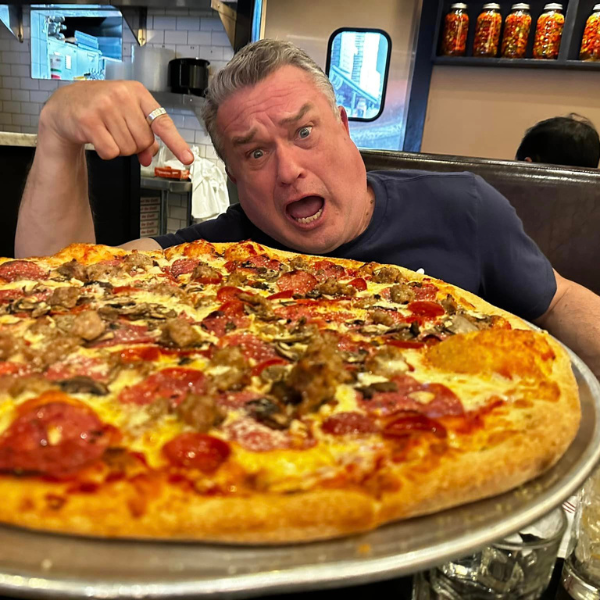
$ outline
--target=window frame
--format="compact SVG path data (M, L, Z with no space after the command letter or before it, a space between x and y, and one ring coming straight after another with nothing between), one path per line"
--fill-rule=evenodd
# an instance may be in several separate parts
M385 103L391 58L392 46L392 40L390 36L385 30L377 28L372 28L350 27L346 26L337 29L331 33L328 41L325 73L330 80L330 72L332 52L333 42L338 35L346 31L356 33L376 33L381 35L386 38L388 44L383 84L381 94L381 103L378 113L374 116L369 118L353 117L348 116L348 120L354 122L372 122L381 117L385 107Z

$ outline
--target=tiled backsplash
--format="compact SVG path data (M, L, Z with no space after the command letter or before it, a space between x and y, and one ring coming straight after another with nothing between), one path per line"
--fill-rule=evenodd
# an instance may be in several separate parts
M44 103L59 85L69 84L52 80L31 79L30 22L29 7L24 7L24 43L18 42L4 26L0 25L0 49L2 60L0 64L0 130L27 133L36 133L41 109ZM164 47L174 50L178 57L199 57L209 60L211 75L222 68L234 54L218 14L211 9L209 0L202 0L200 9L148 9L147 36L149 46ZM192 110L171 108L167 106L167 110L186 141L199 146L201 156L216 160L216 154L208 136ZM124 23L123 32L123 60L131 60L132 47L136 42L129 28Z
M30 23L29 7L24 7L24 43L18 42L5 26L0 24L0 131L36 133L40 114L43 104L58 87L69 83L31 78ZM233 51L218 14L210 8L210 0L199 0L197 9L149 9L147 23L147 42L149 46L164 47L175 50L177 57L197 57L209 60L211 75L223 67L233 56ZM200 156L213 160L218 160L209 136L192 110L165 106L185 140L199 147ZM168 232L186 226L184 199L172 196L169 209ZM131 60L132 48L136 43L133 35L124 22L123 31L123 57L126 62Z

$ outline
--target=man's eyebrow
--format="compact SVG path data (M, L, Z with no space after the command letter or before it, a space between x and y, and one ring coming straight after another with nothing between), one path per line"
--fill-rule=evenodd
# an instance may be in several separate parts
M233 138L232 143L234 147L244 145L252 141L257 131L254 127L249 133L244 136L238 136Z
M304 117L306 113L310 111L314 106L310 103L304 104L296 115L282 119L279 123L280 126L286 126L298 121Z

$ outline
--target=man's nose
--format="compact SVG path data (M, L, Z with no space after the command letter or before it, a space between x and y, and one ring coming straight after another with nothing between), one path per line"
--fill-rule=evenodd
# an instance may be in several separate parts
M299 149L292 146L283 145L277 148L277 176L278 184L283 185L292 185L298 178L302 176L303 168L300 161Z

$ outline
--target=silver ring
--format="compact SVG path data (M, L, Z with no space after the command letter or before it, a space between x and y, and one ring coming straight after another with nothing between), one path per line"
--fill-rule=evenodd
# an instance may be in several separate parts
M168 115L167 114L166 108L160 107L152 111L146 118L147 121L150 126L152 126L152 123L158 118L164 115Z

